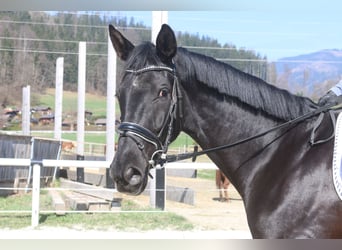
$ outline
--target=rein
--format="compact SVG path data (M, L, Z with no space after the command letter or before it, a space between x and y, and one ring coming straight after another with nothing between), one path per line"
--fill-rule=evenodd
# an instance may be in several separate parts
M318 121L315 122L314 128L311 135L310 142L311 146L321 144L326 142L333 138L335 133L335 118L333 115L332 108L337 105L333 104L335 105L330 105L322 107L287 122L281 124L265 131L253 136L242 139L233 143L215 147L203 150L198 152L198 146L195 147L193 152L189 153L180 154L174 155L168 155L163 163L167 163L172 162L179 161L192 158L193 163L198 156L217 151L231 148L250 141L256 139L274 131L297 124L307 119L315 116L320 114ZM333 127L333 131L331 136L323 140L315 141L315 133L321 123L323 119L323 115L325 112L329 112L331 120Z

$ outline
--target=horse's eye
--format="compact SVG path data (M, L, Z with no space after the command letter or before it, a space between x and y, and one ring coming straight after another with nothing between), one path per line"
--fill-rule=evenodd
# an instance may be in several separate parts
M159 97L167 97L167 96L169 92L167 89L162 89L159 93Z

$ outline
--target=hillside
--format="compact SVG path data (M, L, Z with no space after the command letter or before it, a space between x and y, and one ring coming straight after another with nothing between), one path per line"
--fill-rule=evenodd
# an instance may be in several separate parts
M101 15L94 15L90 12L82 15L66 12L56 12L50 13L44 12L14 11L0 11L0 58L1 62L0 77L1 81L0 90L3 94L0 98L0 105L21 105L21 86L30 85L33 93L41 93L47 88L54 88L55 76L55 66L57 57L64 57L64 89L72 91L77 90L78 41L87 41L87 71L86 88L88 93L106 94L108 24L112 24L122 31L134 44L151 40L151 29L140 23L136 23L132 17L120 17ZM235 67L260 77L266 77L266 62L259 62L261 57L252 51L246 51L242 49L238 49L232 44L220 45L216 39L187 33L177 32L177 39L180 46L189 47L197 52L218 58L226 58L253 59L249 61L239 60L232 63ZM206 49L200 50L192 48L196 45L205 48L216 47L220 49ZM118 68L122 66L119 61ZM223 47L228 49L222 50Z
M283 58L276 62L277 76L277 85L288 85L287 87L293 91L298 93L302 93L306 95L316 97L321 95L339 80L342 75L342 50L333 49L331 50L324 50L308 54L293 57Z

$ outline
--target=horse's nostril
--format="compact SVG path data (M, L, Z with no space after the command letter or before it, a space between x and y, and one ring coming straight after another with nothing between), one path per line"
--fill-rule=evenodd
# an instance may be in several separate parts
M124 174L124 179L128 181L130 180L134 173L134 172L133 168L129 168L129 170L128 168Z
M142 180L142 177L141 173L137 170L133 168L128 168L124 175L125 180L132 186L140 184Z
M130 185L134 186L140 184L142 179L141 176L142 175L133 175L129 182Z

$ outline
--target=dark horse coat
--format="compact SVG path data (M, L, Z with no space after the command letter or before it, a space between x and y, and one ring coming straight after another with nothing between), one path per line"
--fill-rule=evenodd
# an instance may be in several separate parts
M152 158L160 153L158 140L162 141L175 139L181 130L187 133L204 149L234 142L254 135L317 109L317 105L309 99L295 95L269 84L258 78L240 71L227 64L217 61L212 58L177 47L175 36L170 26L163 25L157 39L156 46L148 42L135 46L111 25L109 28L110 36L117 54L125 63L125 69L117 89L117 95L121 111L121 120L125 125L128 132L122 132L118 145L118 149L111 167L111 173L119 191L137 195L145 189ZM249 227L254 238L342 238L342 202L336 194L332 180L332 164L333 140L314 146L308 142L318 116L314 116L274 131L263 136L232 148L213 152L208 155L230 180L240 194L245 205ZM331 120L327 112L315 135L317 139L328 138L332 132ZM172 132L168 138L168 131Z

